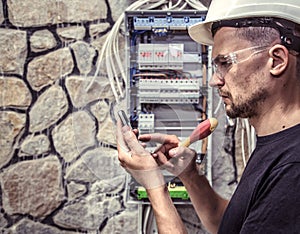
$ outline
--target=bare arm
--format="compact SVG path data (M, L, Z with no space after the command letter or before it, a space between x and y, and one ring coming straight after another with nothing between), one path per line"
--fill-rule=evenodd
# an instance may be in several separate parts
M189 173L189 175L184 175L180 176L181 181L183 182L188 192L194 207L198 216L203 224L210 233L217 233L219 226L223 216L225 210L228 204L228 201L220 197L211 187L208 181L205 176L201 175L200 176L196 170Z
M155 189L147 190L148 196L152 206L156 220L158 231L161 234L169 233L176 234L183 234L187 233L186 229L169 195L169 194L168 190L166 186L162 187L156 188Z

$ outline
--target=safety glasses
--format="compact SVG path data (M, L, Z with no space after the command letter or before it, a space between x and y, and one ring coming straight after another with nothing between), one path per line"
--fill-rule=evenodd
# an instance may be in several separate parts
M219 55L212 59L212 65L213 73L217 75L221 80L224 80L224 77L234 64L236 64L244 62L248 60L254 55L262 52L268 49L271 46L267 46L266 45L262 46L256 46L243 49L229 53L225 55ZM255 50L251 54L247 56L248 51L252 51Z

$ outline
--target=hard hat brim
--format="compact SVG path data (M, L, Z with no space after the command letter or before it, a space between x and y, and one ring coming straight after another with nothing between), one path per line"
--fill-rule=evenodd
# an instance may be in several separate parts
M193 25L188 28L188 32L191 38L195 41L201 44L208 45L213 45L213 39L211 30L211 26L213 22L213 21L209 22L201 22Z

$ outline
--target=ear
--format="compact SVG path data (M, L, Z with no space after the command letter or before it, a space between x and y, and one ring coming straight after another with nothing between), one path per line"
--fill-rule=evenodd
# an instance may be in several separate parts
M275 44L269 51L269 55L272 61L272 69L271 67L270 72L273 76L277 77L281 75L286 69L288 65L289 57L289 52L285 46L279 44Z

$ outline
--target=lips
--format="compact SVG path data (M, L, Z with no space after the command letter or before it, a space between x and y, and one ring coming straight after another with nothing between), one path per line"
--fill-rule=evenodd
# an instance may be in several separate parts
M222 99L225 105L226 103L227 105L227 102L231 100L231 96L228 92L224 92L223 90L223 92L219 90L219 95Z
M229 94L225 92L221 92L219 89L219 96L223 98L229 98L230 94Z

